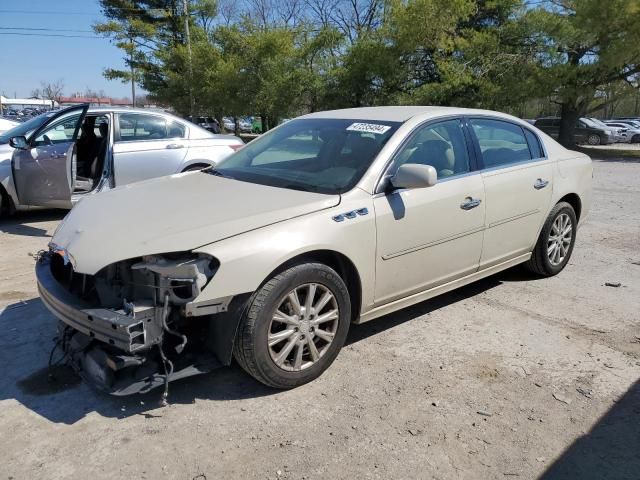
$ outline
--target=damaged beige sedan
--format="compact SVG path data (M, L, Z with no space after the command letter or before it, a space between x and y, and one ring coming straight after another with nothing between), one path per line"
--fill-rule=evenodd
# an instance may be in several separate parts
M214 168L156 179L116 189L83 199L65 218L36 266L40 298L61 322L59 343L80 375L100 390L119 395L148 391L174 380L230 364L233 357L252 377L274 388L292 388L315 379L331 365L344 343L351 323L363 323L524 262L537 275L549 276L559 273L570 259L579 225L590 207L592 168L589 157L566 149L524 121L496 112L438 107L378 107L315 113L287 122L238 151Z

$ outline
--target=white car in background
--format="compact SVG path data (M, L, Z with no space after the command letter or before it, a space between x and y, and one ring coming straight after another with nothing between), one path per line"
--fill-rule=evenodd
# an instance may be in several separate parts
M569 263L579 226L588 213L591 201L592 163L588 155L568 150L528 123L508 115L490 111L440 107L378 107L319 112L294 119L261 136L211 170L146 181L132 188L117 189L82 200L64 219L35 268L41 300L62 323L60 343L83 378L101 390L118 395L149 391L170 381L230 364L232 357L252 376L270 387L291 388L313 380L328 368L344 344L350 324L369 321L524 262L538 276L555 276Z
M138 109L102 107L89 108L86 104L46 113L20 125L0 136L0 210L24 210L35 207L67 208L88 195L147 179L211 167L245 145L242 140L232 135L215 135L191 123L167 113Z
M620 122L611 120L607 120L603 123L610 127L621 129L625 132L626 136L627 142L632 143L640 143L640 125L635 123L627 122Z
M19 122L16 122L11 120L3 119L5 118L0 118L0 134L12 129L19 125Z

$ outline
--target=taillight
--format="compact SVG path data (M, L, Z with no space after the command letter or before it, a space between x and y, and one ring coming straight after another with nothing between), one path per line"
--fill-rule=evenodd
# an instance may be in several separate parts
M233 144L228 146L235 151L236 151L244 147L244 144Z

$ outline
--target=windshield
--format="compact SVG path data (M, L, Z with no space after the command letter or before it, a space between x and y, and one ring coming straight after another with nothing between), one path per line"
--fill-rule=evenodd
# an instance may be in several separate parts
M24 136L28 138L32 133L57 112L47 112L20 124L0 135L0 144L5 144L9 142L10 138L18 136Z
M302 119L291 121L255 140L222 162L210 173L230 177L237 180L284 188L329 194L343 193L354 187L369 167L374 159L399 126L400 122L372 121L352 119Z
M593 118L581 118L581 119L588 127L595 128L601 128L608 129L607 125L600 121L600 120Z

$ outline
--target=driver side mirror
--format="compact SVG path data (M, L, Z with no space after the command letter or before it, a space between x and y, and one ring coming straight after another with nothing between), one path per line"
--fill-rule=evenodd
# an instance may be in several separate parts
M390 180L393 187L397 189L409 189L422 188L434 186L437 182L437 171L433 166L420 164L403 164L398 169L395 174Z
M15 136L17 137L12 137L9 142L10 146L16 149L19 149L26 150L28 146L27 141L25 136Z

